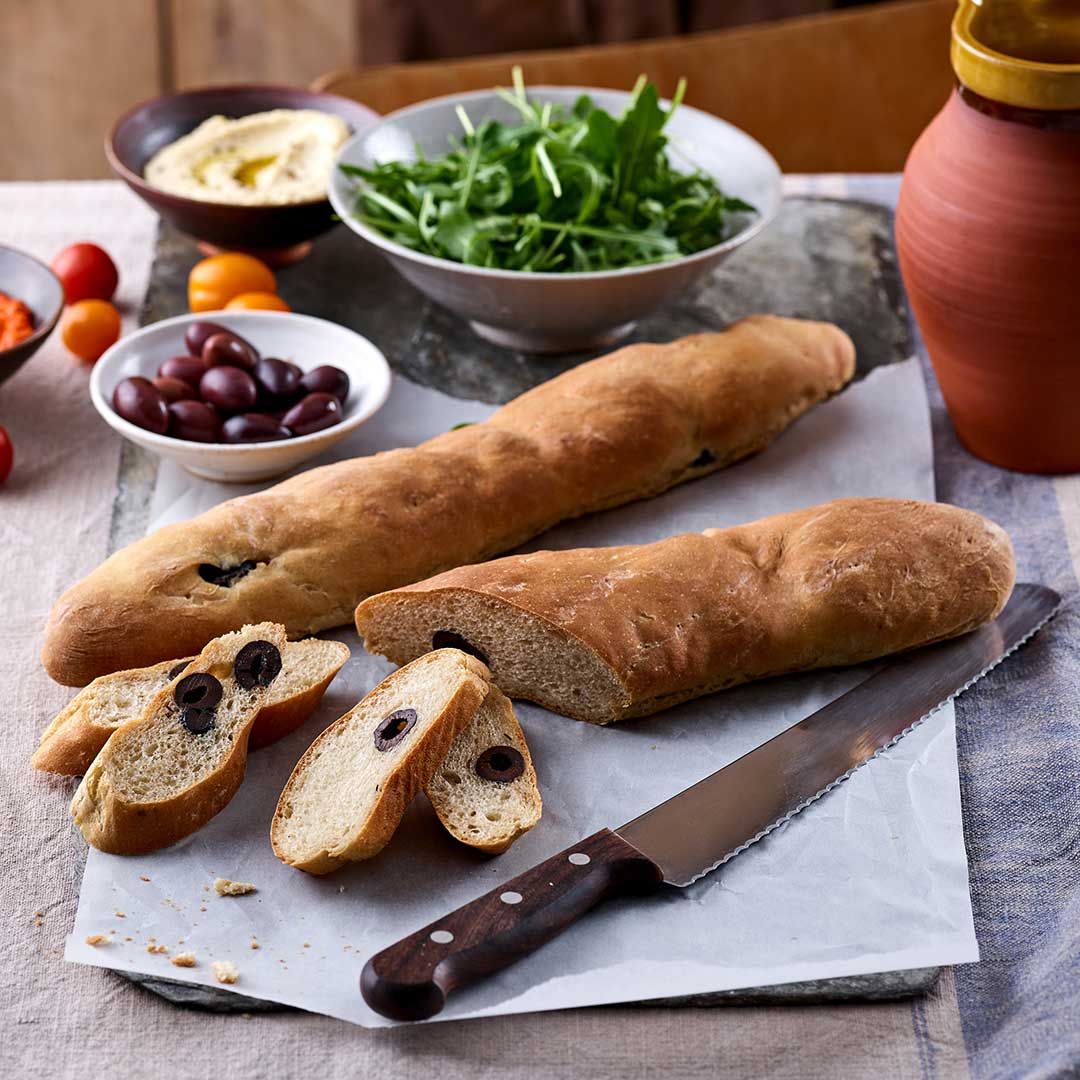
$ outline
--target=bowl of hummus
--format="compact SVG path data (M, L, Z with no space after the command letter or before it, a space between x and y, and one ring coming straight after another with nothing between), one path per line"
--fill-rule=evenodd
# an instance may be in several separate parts
M377 114L356 101L299 87L246 85L210 87L162 96L136 106L118 120L106 138L106 154L114 171L145 201L175 227L201 241L205 249L247 250L280 263L302 254L312 239L335 224L327 190L338 150L348 138L377 121Z

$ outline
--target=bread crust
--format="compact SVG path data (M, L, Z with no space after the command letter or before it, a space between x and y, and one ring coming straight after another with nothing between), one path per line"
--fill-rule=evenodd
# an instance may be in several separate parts
M189 522L166 526L118 552L55 603L46 628L42 660L51 677L78 686L108 671L145 666L180 652L196 652L209 640L232 628L269 618L284 623L292 638L349 622L357 602L364 597L504 552L563 520L658 494L673 485L708 474L762 449L798 415L841 388L854 373L854 348L846 333L827 323L755 315L722 332L689 336L666 345L636 344L573 369L520 396L481 423L444 433L415 448L395 450L314 469L260 493L228 501ZM203 579L199 566L234 568L246 563L255 567L227 587Z
M489 690L490 674L484 663L459 651L461 682L435 721L425 730L423 738L410 740L382 782L379 796L365 820L356 825L348 842L334 849L316 852L306 857L298 857L287 850L278 833L288 816L291 789L326 742L331 742L371 697L410 677L410 670L440 653L429 653L390 675L355 707L321 733L299 760L283 790L271 826L271 843L275 854L281 861L313 875L325 875L349 862L364 860L377 854L390 840L407 808L442 762L458 734L471 722ZM445 653L457 650L440 650Z
M509 676L499 658L512 643L477 639L497 682L509 695L524 697L570 716L601 723L656 712L679 702L741 682L798 670L854 664L964 633L996 617L1008 599L1016 576L1012 547L1004 529L973 512L941 504L889 499L845 499L731 528L677 536L649 545L533 553L456 569L359 604L355 622L368 650L402 663L424 645L419 639L405 646L394 630L401 616L425 623L424 598L452 594L464 604L471 598L515 611L597 658L613 673L623 693L599 712L588 712ZM463 626L444 627L433 622L430 629L449 629L468 636Z

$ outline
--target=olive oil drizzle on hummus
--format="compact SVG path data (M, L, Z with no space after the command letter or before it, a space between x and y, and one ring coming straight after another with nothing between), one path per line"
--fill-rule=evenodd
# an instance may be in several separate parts
M341 118L321 111L279 109L234 119L212 116L187 135L164 147L148 161L144 173L146 180L164 191L205 201L268 206L308 202L324 198L337 150L350 131Z

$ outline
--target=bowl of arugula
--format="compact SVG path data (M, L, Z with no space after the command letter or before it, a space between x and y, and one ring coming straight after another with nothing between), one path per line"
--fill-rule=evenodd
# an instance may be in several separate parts
M780 206L780 170L772 156L749 135L713 116L681 103L685 83L668 102L642 77L631 92L571 87L525 87L517 68L512 89L463 93L426 101L390 114L343 145L330 186L331 203L348 228L382 251L405 278L428 297L465 317L479 335L497 344L526 352L564 352L606 346L628 333L639 319L684 294L700 277L765 227Z

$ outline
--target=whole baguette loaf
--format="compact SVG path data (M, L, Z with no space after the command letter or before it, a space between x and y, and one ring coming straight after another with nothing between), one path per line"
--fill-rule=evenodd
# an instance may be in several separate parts
M655 495L678 483L710 473L760 450L799 415L843 386L854 372L854 347L845 333L830 324L758 315L721 332L689 336L666 345L636 344L566 372L517 398L482 423L447 432L422 444L311 470L267 490L223 503L191 521L164 527L115 554L55 603L46 628L42 662L53 679L77 686L109 671L150 665L181 652L194 652L225 631L265 619L283 623L292 638L346 623L362 598L509 550L562 520Z
M1012 591L1015 569L1010 539L1000 527L973 512L942 504L874 498L846 499L729 528L676 536L650 545L540 552L454 569L429 580L367 599L357 607L356 622L367 649L402 664L438 645L457 645L487 662L495 682L510 696L528 698L562 714L598 723L654 713L679 702L748 680L806 669L854 664L970 631L997 616Z
M101 676L83 689L59 712L42 735L31 762L36 769L67 775L83 775L115 729L141 716L155 696L185 670L193 658ZM287 643L281 654L283 666L253 724L247 749L258 749L288 735L306 721L322 699L326 689L350 655L347 645L315 638Z

